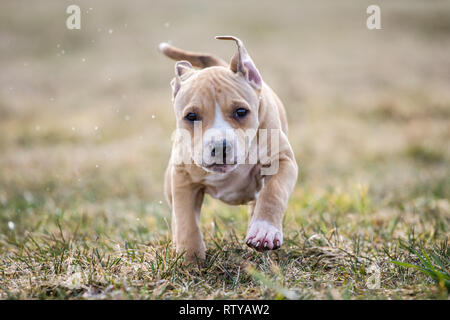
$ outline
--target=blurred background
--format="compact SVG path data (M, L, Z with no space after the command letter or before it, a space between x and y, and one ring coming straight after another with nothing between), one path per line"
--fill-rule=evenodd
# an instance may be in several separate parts
M214 35L231 34L242 39L266 81L277 93L287 108L291 143L295 151L301 174L293 199L324 190L346 190L356 185L364 186L378 204L401 205L405 200L426 197L448 200L450 193L450 89L450 1L376 1L381 8L381 30L367 30L367 7L375 1L237 1L233 2L199 1L15 1L1 2L0 19L0 183L1 230L7 233L7 221L14 221L17 230L31 226L20 222L36 220L33 228L38 228L39 212L61 212L69 210L109 218L117 216L126 221L127 211L133 217L170 217L163 197L162 181L171 146L170 137L175 126L169 83L173 76L173 63L156 50L160 42L167 41L184 49L214 53L228 61L236 49L232 43L214 40ZM72 3L81 7L81 30L68 30L66 9Z

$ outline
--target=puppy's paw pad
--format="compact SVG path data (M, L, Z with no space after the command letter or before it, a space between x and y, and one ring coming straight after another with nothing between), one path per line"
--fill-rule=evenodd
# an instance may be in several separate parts
M282 244L282 235L281 231L267 221L262 221L258 220L251 223L245 240L247 245L259 251L274 250L279 248Z

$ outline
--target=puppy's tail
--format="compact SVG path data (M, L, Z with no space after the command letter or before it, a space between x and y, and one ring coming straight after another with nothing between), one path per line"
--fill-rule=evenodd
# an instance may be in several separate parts
M210 54L198 53L188 51L177 48L167 43L163 42L164 43L160 43L158 48L160 52L161 52L168 57L176 61L185 60L189 61L193 66L200 68L204 68L214 66L227 66L227 63L221 59L214 56Z

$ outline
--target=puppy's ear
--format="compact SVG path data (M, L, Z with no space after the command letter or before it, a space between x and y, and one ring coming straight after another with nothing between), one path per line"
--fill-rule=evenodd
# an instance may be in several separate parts
M238 47L238 52L234 56L230 64L230 69L234 72L240 72L244 76L248 83L254 87L255 89L260 90L262 85L262 78L259 72L254 63L243 44L241 40L235 37L231 36L216 36L216 39L223 40L234 40Z
M174 99L179 90L181 86L183 80L185 80L187 76L187 74L192 72L194 71L193 67L190 62L186 61L177 61L175 64L175 77L171 82L172 89L173 93L173 97Z

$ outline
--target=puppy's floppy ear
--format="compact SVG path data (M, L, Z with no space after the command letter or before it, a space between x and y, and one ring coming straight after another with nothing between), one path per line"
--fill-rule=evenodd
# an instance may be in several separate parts
M230 65L230 69L234 72L240 72L244 76L248 83L254 87L255 89L260 90L262 85L262 78L260 74L253 61L249 55L241 40L235 37L231 36L217 36L214 38L221 40L234 40L238 47L238 51L235 55L231 61Z
M193 67L190 62L186 61L177 61L175 64L175 77L171 82L172 89L173 93L173 97L174 99L179 90L181 86L182 82L186 77L187 76L183 77L183 75L187 74L194 71Z

